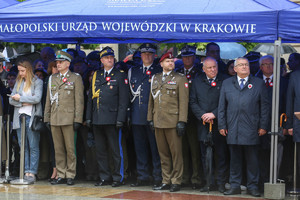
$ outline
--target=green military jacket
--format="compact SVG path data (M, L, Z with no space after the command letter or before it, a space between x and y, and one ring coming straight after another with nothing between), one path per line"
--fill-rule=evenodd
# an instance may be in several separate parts
M148 113L147 118L148 121L153 121L156 128L175 128L177 123L180 121L183 122L187 122L188 108L189 96L188 81L186 77L173 71L166 78L163 82L162 79L163 73L155 74L151 81L151 89L149 97Z
M59 73L52 75L51 78L49 76L49 81L47 89L47 94L44 115L44 122L49 122L53 126L71 125L75 122L82 123L83 117L84 103L83 88L83 84L81 76L79 74L68 71L63 80L61 78ZM51 93L50 89L51 87Z

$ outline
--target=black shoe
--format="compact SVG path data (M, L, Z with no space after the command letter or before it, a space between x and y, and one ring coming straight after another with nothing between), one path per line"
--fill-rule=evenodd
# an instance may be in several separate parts
M241 190L240 187L238 188L232 188L224 192L224 195L230 195L241 194Z
M198 189L200 188L200 184L193 183L192 186L192 188L193 190Z
M58 177L60 178L54 180L54 181L51 182L52 185L61 184L65 184L66 183L66 179L62 178Z
M67 178L67 185L74 185L74 179L70 178Z
M170 189L170 185L168 184L161 183L158 187L153 187L153 190L166 190Z
M96 182L95 186L101 186L110 185L111 183L111 181L101 180L98 182Z
M252 190L247 190L247 193L254 197L260 197L261 196L260 192L256 189Z
M138 181L130 185L132 187L147 186L149 185L149 181L145 180L136 180Z
M224 193L226 191L225 186L226 185L222 184L218 186L218 190L220 193Z
M153 183L153 187L159 187L161 183L161 181L154 181Z
M170 190L170 192L175 192L180 191L180 185L178 184L172 184Z
M114 187L118 187L125 184L124 182L120 182L114 181L111 186Z
M209 186L205 186L200 189L200 192L204 192L215 191L216 190L216 186L215 185L211 185Z

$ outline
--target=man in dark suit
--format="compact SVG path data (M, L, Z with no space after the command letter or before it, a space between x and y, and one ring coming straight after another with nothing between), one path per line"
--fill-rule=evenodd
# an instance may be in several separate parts
M183 159L184 165L182 181L182 185L188 185L191 181L192 185L192 189L199 189L201 181L200 178L200 159L199 161L200 153L200 149L199 144L197 141L197 119L189 108L188 115L188 120L186 128L186 134L183 135L182 140ZM192 82L196 76L202 73L200 69L194 64L196 56L195 57L196 51L196 47L187 45L181 49L181 54L184 67L177 70L178 73L184 74L187 78L189 82L189 86L191 86ZM192 166L189 166L191 162Z
M269 117L269 105L266 88L264 81L256 77L250 76L249 61L245 58L237 58L234 64L234 70L237 72L237 76L232 77L224 81L221 90L218 111L218 126L220 134L227 137L227 141L230 151L230 179L231 189L223 193L226 195L240 194L241 192L240 186L242 179L242 164L243 158L247 161L247 189L249 194L256 197L260 196L260 193L258 189L259 171L258 154L258 145L260 141L259 137L265 134L267 129Z
M122 133L120 130L123 126L126 119L126 114L129 101L129 92L128 81L124 71L119 70L114 67L114 51L109 47L105 47L100 53L100 58L103 65L103 69L99 70L94 73L91 86L89 91L86 115L86 122L89 127L92 123L96 146L96 153L99 171L100 181L96 183L96 186L101 186L111 184L112 179L112 187L117 187L124 183L123 178L124 178L123 153L121 143ZM114 168L112 172L109 167L108 148L111 149Z
M300 112L300 78L299 80L300 74L300 65L296 66L294 63L292 67L293 71L290 76L289 84L287 94L286 112L287 116L287 122L286 127L288 130L288 134L293 136L294 143L295 141L297 145L298 166L299 168L300 164L300 122L299 117L295 117L295 112ZM300 55L298 54L291 54L290 58L289 59L289 63L298 62L296 63L300 64ZM299 173L298 176L299 178Z
M264 192L264 183L269 181L270 158L270 150L271 138L269 134L266 134L260 137L259 154L260 177L259 184L259 189ZM273 85L273 62L274 58L270 55L266 55L259 59L259 64L261 73L257 73L256 77L263 79L265 83L265 86L267 90L267 96L271 110L272 103ZM279 114L284 113L285 111L286 93L288 82L286 78L280 77L280 91L279 98L280 102L279 107ZM279 145L278 152L278 167L280 164L283 148L282 150L282 145ZM271 113L269 111L267 132L271 131ZM279 139L279 143L283 139L283 135ZM283 130L286 131L286 129Z
M200 141L201 153L201 158L204 170L204 174L207 174L206 164L206 148L205 141L207 141L207 137L209 128L209 123L212 122L213 124L213 136L214 146L217 156L217 164L218 162L217 171L217 179L218 189L222 194L225 190L225 185L227 177L226 173L229 169L229 152L225 137L221 136L218 132L217 122L218 108L219 99L220 91L221 86L224 79L224 75L218 73L218 66L216 61L214 58L208 57L203 62L203 70L205 74L203 74L195 79L192 85L190 96L190 106L198 121L198 125L197 129L198 133L198 140ZM207 185L199 190L202 192L206 192L214 189L214 178L212 178L210 185ZM202 125L204 121L207 125Z
M137 181L130 186L134 187L148 185L149 185L150 176L151 176L149 168L151 165L150 160L152 160L153 170L152 174L154 182L154 186L158 186L161 182L162 179L161 174L161 169L160 158L158 153L157 146L154 133L151 129L147 121L147 117L148 105L150 90L151 77L155 74L162 71L162 69L160 66L153 63L155 54L157 48L154 44L146 43L140 46L141 55L142 63L132 67L128 73L129 84L131 93L131 116L132 130L135 148L137 159L136 165L137 169ZM150 159L149 154L151 154L151 159Z

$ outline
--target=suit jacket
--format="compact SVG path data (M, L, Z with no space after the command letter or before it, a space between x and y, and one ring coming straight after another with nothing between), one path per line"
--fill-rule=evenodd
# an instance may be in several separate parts
M163 73L156 74L152 79L151 86L151 93L149 97L148 113L147 118L148 121L153 121L156 128L175 128L178 121L187 122L188 107L189 95L188 80L183 76L173 71L166 77L165 81L162 80ZM157 94L160 90L160 94L154 99L153 95Z
M135 66L130 69L128 73L128 77L130 82L131 91L136 92L140 85L140 96L137 96L133 102L131 104L131 110L130 108L131 114L131 120L132 124L137 125L146 125L148 124L147 119L148 106L149 96L150 92L151 78L153 75L162 71L162 68L158 65L152 64L149 69L150 74L143 73L143 65ZM133 98L133 94L131 92L131 99Z
M209 82L205 74L202 74L202 75L196 78L193 82L190 93L190 105L191 109L196 117L198 121L197 126L198 137L199 141L205 141L208 133L208 124L204 126L201 118L203 114L210 112L211 112L217 117L214 121L213 127L213 131L217 134L218 130L217 124L218 112L218 107L220 92L222 84L224 77L220 74L218 74L215 80L216 85L212 86Z
M248 82L246 82L243 89L240 88L236 75L223 81L220 96L218 110L218 129L228 129L227 142L228 144L245 145L256 145L260 143L258 132L259 128L267 130L268 126L270 108L265 85L264 81L256 77L249 76Z
M100 88L99 99L97 98L92 99L93 94L92 89L92 83L88 95L88 101L86 113L86 120L91 120L92 124L99 125L115 125L117 121L125 122L127 113L127 108L129 104L129 90L128 81L125 73L122 71L114 67L108 76L110 78L109 82L104 76L104 69L98 70L96 74L95 89L96 92Z
M50 83L48 83L48 87L45 107L44 116L44 122L50 122L51 125L56 126L71 125L75 122L82 123L83 115L84 104L83 91L83 85L81 76L79 74L68 71L65 77L66 81L61 80L59 73L52 75L52 79ZM55 95L55 93L58 93L58 105L55 101L51 106L50 97L49 84L50 84L51 88L52 95Z
M18 94L21 96L19 101L17 101L13 100L10 96L9 101L9 103L14 106L13 127L13 129L17 129L20 128L19 117L19 108L22 107L22 103L28 103L33 104L31 114L32 114L30 120L29 127L31 127L34 116L37 115L42 116L42 108L41 101L43 89L43 82L39 79L36 77L34 77L32 82L31 89L32 96L23 96L24 81L23 80L18 91L17 90L17 81L11 94L12 95Z
M279 115L282 115L280 114L285 113L286 95L287 88L288 82L286 78L282 77L280 79L279 99ZM271 135L267 134L263 135L265 136L260 137L261 143L261 147L265 149L269 149L271 145ZM273 90L273 86L268 86L270 87L266 87L269 104L270 108L269 107L270 111L272 110L272 100ZM267 132L271 131L271 125L272 113L273 112L269 112L269 116L268 127ZM257 77L261 79L263 79L263 73L257 73L256 76ZM270 79L270 83L273 83L273 78L271 81Z
M300 74L300 70L291 73L289 83L287 95L287 102L286 107L287 121L286 128L288 129L293 128L293 137L295 142L300 142L300 121L294 114L294 112L300 112L300 78L299 80Z

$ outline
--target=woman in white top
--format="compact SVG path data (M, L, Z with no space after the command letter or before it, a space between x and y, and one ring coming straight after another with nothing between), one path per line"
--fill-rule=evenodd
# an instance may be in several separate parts
M31 130L32 122L35 115L42 116L42 109L41 102L43 86L43 82L41 80L34 76L32 66L29 60L24 58L18 62L18 71L19 71L14 88L11 95L9 99L10 104L14 106L13 129L16 129L17 132L19 145L21 145L21 116L25 115L25 171L25 175L24 179L31 181L36 181L36 176L38 168L39 158L39 147L40 133Z

